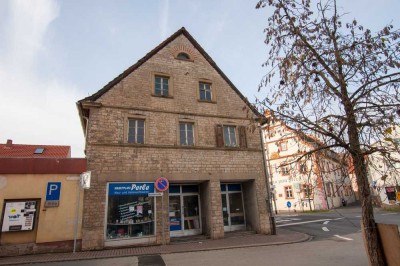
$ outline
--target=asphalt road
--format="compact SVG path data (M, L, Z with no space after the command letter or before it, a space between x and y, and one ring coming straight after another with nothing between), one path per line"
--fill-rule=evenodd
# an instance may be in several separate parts
M277 228L282 227L291 230L308 234L312 236L314 241L332 238L336 238L346 240L346 235L356 233L360 233L360 227L361 211L360 207L345 207L326 212L314 213L310 214L298 213L292 213L284 215L278 215L276 218ZM374 212L375 219L377 223L396 224L400 226L400 212L387 212L376 209Z
M360 230L361 211L359 207L347 207L334 210L335 211L307 214L300 213L276 216L277 226L294 231L303 232L313 236L313 239L307 242L286 245L257 247L182 253L148 256L114 258L54 263L42 263L33 265L56 266L106 266L110 265L133 266L172 266L187 266L234 266L249 265L256 266L260 265L283 266L289 265L304 266L322 265L329 266L345 265L350 266L363 266L368 264ZM374 215L377 222L395 224L400 225L400 213L381 212L377 210Z

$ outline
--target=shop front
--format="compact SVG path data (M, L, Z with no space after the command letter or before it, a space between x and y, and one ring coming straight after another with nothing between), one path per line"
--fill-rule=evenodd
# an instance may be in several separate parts
M169 211L170 233L170 237L176 237L202 234L200 201L199 186L197 185L174 185L169 186Z
M105 234L105 246L114 246L131 244L152 243L156 241L155 230L155 212L156 208L155 201L155 197L148 195L154 192L154 183L148 183L137 182L133 183L107 183L107 204Z

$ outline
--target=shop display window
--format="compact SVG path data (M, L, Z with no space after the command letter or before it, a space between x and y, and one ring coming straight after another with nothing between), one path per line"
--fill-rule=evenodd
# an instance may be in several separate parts
M154 197L149 197L147 193L142 195L109 195L108 200L107 221L106 236L107 240L142 237L147 236L154 236Z

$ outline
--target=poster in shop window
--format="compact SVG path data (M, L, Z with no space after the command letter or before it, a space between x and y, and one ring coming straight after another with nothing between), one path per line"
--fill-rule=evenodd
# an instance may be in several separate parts
M2 232L17 231L26 231L33 230L35 217L36 213L36 201L26 201L22 202L6 202L3 218Z

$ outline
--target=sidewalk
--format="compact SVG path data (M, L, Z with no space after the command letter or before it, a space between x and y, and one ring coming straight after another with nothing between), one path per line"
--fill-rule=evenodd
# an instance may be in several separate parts
M68 261L79 260L102 258L149 255L154 254L163 254L201 251L225 249L262 246L278 245L302 242L309 240L311 237L305 234L283 229L277 229L277 235L268 235L250 234L237 236L233 236L217 240L209 240L211 239L195 242L190 242L176 243L167 245L159 246L137 247L118 249L95 251L78 252L74 254L72 253L55 253L32 255L28 255L13 257L6 257L0 258L0 265L26 264L31 263Z

